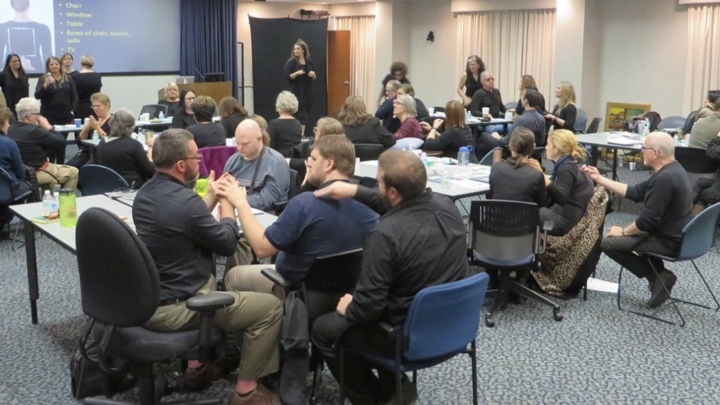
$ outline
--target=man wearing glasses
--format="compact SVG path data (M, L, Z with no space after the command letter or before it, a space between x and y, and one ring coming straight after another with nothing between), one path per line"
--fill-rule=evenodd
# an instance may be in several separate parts
M241 187L228 173L215 180L214 173L210 174L208 195L203 199L185 185L198 177L201 156L190 132L178 128L166 131L153 142L152 156L158 172L137 193L133 206L133 218L139 236L148 249L155 263L160 281L161 295L158 310L144 326L157 332L176 331L194 327L199 321L199 314L186 308L185 301L190 297L216 290L213 254L231 256L235 251L239 236L234 204ZM227 293L235 297L235 304L216 312L214 323L217 327L243 335L238 380L235 391L231 395L230 404L236 405L250 403L279 404L279 399L256 381L279 370L279 355L277 341L282 322L283 310L281 301L273 295L251 292L238 292L227 284ZM222 375L222 366L191 361L183 379L190 390L201 390ZM211 212L219 201L221 205L221 220L217 221Z
M653 267L640 254L650 252L671 257L677 254L680 244L678 237L692 216L691 192L687 174L683 168L674 158L674 140L665 132L652 132L646 139L641 150L645 165L650 166L655 173L650 179L632 186L613 181L600 175L596 168L586 166L581 170L589 175L597 184L618 195L643 204L642 210L638 218L632 223L624 228L613 226L602 242L601 249L605 254L640 278L646 278L649 283L651 298L647 301L647 305L654 308L661 305L670 298L670 292L677 280L676 276L664 267L664 263L661 259L650 257ZM667 291L663 288L663 284L667 287Z

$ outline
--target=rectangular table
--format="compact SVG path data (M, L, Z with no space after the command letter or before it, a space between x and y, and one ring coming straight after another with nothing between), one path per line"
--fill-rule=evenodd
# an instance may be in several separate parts
M455 201L459 199L481 195L488 193L490 188L488 183L472 181L468 179L452 180L450 185L443 185L439 183L431 181L427 181L427 187L431 189L438 194L444 195ZM360 163L355 172L355 177L366 177L377 178L378 161L365 161ZM489 166L470 165L471 168L475 168L483 173L489 173ZM467 187L454 184L462 182L474 187ZM450 166L448 167L456 168L461 166ZM480 169L482 167L487 169ZM476 187L474 183L478 185Z
M75 234L77 228L62 228L59 221L49 224L42 224L31 221L32 218L43 216L42 201L38 203L15 205L9 207L24 223L25 246L32 324L38 324L37 303L39 296L39 290L35 238L35 229L44 234L70 252L76 254ZM121 217L132 218L132 204L127 201L117 201L104 195L77 197L77 211L79 216L88 209L94 207L103 208ZM277 220L276 216L265 213L256 216L260 223L266 228Z
M136 120L136 128L161 129L165 129L170 127L172 123L172 117L168 117L163 120L151 121L146 121ZM83 129L84 125L78 127L74 124L62 125L55 125L54 130L59 133L70 133L75 132L79 133ZM213 122L220 122L220 117L213 117Z

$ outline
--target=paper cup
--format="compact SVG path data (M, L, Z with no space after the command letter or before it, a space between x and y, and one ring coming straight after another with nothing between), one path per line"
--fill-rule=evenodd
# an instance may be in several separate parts
M506 112L505 115L505 120L512 120L513 118L513 113L511 112Z
M482 111L483 116L485 116L489 114L489 109L488 107L484 107L483 106Z
M76 120L75 118L75 125L78 129L79 128L82 126L82 119L77 118Z

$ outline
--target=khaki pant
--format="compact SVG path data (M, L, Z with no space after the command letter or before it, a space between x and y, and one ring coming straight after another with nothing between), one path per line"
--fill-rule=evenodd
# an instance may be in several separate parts
M235 266L226 273L225 278L225 282L227 289L231 289L235 291L245 291L272 294L284 301L286 297L286 292L282 287L278 286L268 278L261 274L261 269L270 268L274 269L276 265L269 265L261 264L259 265L251 265Z
M226 331L233 331L237 333L243 333L243 341L241 351L241 358L238 375L238 380L255 380L279 370L279 334L281 329L283 317L283 303L276 297L269 294L237 291L228 284L227 289L233 291L224 291L219 293L232 295L235 299L235 303L228 307L217 311L214 320L214 325ZM199 327L200 313L187 309L184 302L159 307L156 312L144 326L151 330L162 332L187 330ZM205 294L216 290L216 281L213 275L208 281L196 294Z
M77 168L69 166L52 164L48 164L48 166L44 169L36 172L39 186L49 185L51 186L59 183L63 188L76 189L79 181L79 171Z

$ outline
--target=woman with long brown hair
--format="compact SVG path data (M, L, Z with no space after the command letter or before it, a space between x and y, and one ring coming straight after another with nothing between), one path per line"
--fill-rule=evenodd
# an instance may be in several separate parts
M238 100L231 96L227 96L220 100L218 107L218 111L220 118L220 124L224 129L226 134L226 138L234 138L237 126L245 119L248 118L248 112Z
M465 124L465 110L462 104L457 101L451 101L446 104L445 111L446 116L445 120L439 119L435 119L432 126L426 122L420 122L424 131L428 132L423 148L426 150L443 152L443 157L448 157L456 159L460 148L473 145L472 130ZM471 158L475 157L475 153L471 153ZM444 127L442 133L439 131Z
M466 108L470 106L474 93L482 87L480 80L480 76L486 69L486 65L480 57L476 55L472 55L468 57L465 71L461 77L458 87L457 92L463 100L463 104Z
M298 39L294 44L290 59L286 62L285 67L286 76L289 82L292 92L298 100L298 110L295 117L302 123L303 134L309 113L312 107L313 91L313 82L317 77L314 68L314 64L310 56L310 51L308 46L302 39Z
M74 123L74 114L78 101L78 95L75 83L71 77L62 70L62 63L59 58L52 56L46 60L46 75L39 77L35 92L35 98L41 100L41 115L45 117L51 125L62 125ZM67 132L63 135L67 138Z
M345 103L341 108L337 118L344 127L345 133L349 140L355 144L380 144L387 148L394 146L396 141L391 132L384 127L379 119L368 112L366 104L361 96L354 95L347 98Z

